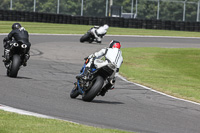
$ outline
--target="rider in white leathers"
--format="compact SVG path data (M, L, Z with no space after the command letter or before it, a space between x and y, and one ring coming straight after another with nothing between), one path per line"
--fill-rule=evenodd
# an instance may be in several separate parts
M109 78L109 82L107 83L103 89L102 93L100 95L104 96L106 92L110 89L114 89L114 85L115 81L116 73L119 72L119 69L123 61L122 53L120 49L121 47L121 45L119 41L116 41L112 40L109 45L109 48L105 48L100 50L101 51L96 52L88 57L89 61L86 66L84 73L81 75L79 75L75 78L87 78L90 72L91 66L93 63L97 69L100 67L105 65L109 63L113 64L115 67L113 75ZM104 56L105 57L105 61L103 61L99 62L98 59Z
M93 27L91 31L95 37L98 43L101 43L102 38L101 40L101 38L106 34L109 27L106 23L105 25L99 27L95 26L94 29Z

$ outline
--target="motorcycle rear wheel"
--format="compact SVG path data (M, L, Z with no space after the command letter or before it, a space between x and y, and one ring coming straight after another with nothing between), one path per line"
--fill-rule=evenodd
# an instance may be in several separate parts
M13 55L12 62L7 70L7 75L10 77L15 77L13 78L17 77L19 69L21 64L21 60L20 56L16 54L17 55Z
M84 93L82 96L83 101L91 102L97 95L100 91L104 83L104 81L103 77L99 76L97 76L95 81L94 82L94 83L90 90Z

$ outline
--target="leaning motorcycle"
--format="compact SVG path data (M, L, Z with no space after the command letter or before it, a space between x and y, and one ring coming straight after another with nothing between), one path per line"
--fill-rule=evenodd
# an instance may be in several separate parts
M98 42L94 35L91 31L93 28L97 29L97 27L95 27L91 28L91 29L87 31L88 32L84 34L80 39L80 41L81 43L86 42L92 43L93 42L101 43L102 42ZM103 38L103 36L99 36L102 38Z
M80 95L82 95L82 100L85 101L90 102L97 96L101 95L101 93L106 84L106 82L114 82L109 80L112 75L116 73L115 72L116 66L110 63L106 64L105 64L103 60L99 59L95 59L94 61L95 67L93 64L90 73L87 78L85 77L78 79L77 80L74 84L74 88L72 90L70 94L70 97L74 99ZM80 74L83 74L86 67L86 65L89 59L86 59L86 60L80 72Z
M10 51L8 55L4 55L6 56L5 58L9 61L4 62L4 64L7 70L7 76L12 77L17 77L18 73L19 70L21 66L24 62L26 57L25 58L25 54L27 47L27 45L26 44L14 43L10 43Z

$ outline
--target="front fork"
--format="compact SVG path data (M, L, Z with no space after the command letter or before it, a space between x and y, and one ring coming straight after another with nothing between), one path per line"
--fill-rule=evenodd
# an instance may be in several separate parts
M84 93L83 89L80 85L79 80L76 80L78 81L74 83L75 86L78 90L81 95Z
M78 81L73 84L77 87L77 88L79 92L81 95L85 93L88 89L89 88L91 87L89 86L90 82L88 81L81 81L81 84L79 80L76 80Z

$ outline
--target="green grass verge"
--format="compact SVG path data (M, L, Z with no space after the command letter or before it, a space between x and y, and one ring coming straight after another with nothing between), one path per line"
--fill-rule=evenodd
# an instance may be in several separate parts
M90 25L80 25L64 24L46 23L42 23L24 22L19 22L31 33L40 33L59 34L83 34L89 29L93 26ZM142 35L161 36L173 36L192 37L200 37L200 32L195 32L179 31L161 30L140 29L130 28L124 28L110 27L107 34L118 35ZM0 21L0 33L8 33L11 31L11 27L14 22L12 21Z
M198 102L200 102L200 49L194 48L122 48L123 54L124 62L120 70L121 74L131 81L136 82L168 94L178 97Z
M21 115L13 113L7 112L0 110L0 133L128 133L127 131L123 131L111 129L105 129L88 126L77 124L72 123L61 120L49 119L34 117L33 116Z

